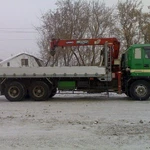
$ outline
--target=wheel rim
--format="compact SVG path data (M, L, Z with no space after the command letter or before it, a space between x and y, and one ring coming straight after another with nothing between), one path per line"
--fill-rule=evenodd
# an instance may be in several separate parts
M140 97L142 97L146 96L147 92L147 90L146 86L142 85L140 85L136 87L135 90L136 94Z
M19 88L16 86L11 86L8 91L8 93L10 97L15 98L19 96L20 92Z
M44 96L45 92L43 87L41 86L35 86L33 90L33 95L36 97L40 97Z

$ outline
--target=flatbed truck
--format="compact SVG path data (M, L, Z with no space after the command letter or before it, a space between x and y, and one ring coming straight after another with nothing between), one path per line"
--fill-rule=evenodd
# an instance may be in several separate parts
M130 46L122 55L120 60L119 58L120 42L115 38L97 38L93 39L78 39L70 40L52 39L50 43L50 51L52 55L54 55L57 47L88 46L97 46L101 45L103 46L100 65L96 66L67 66L61 67L57 66L53 67L45 66L47 67L15 67L17 68L9 67L0 67L0 87L1 95L5 95L6 98L10 101L19 101L23 100L27 96L34 100L39 101L46 100L52 98L56 94L58 90L68 91L83 91L89 93L114 92L119 94L124 93L129 97L136 100L147 100L150 95L150 44L137 44Z

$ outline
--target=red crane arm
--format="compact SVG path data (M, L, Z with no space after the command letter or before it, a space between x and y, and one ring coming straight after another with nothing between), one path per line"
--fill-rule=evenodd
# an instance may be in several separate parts
M119 58L118 57L120 46L120 42L115 38L96 38L94 39L77 39L69 40L65 40L57 39L59 40L53 39L51 41L50 46L52 51L55 50L56 47L66 47L70 46L68 47L75 46L81 46L96 45L103 45L107 42L109 43L107 44L113 46L113 58L115 59Z

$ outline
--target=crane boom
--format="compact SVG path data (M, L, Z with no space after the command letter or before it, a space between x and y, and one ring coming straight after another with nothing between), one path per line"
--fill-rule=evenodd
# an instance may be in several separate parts
M118 57L120 46L120 42L115 38L96 38L92 39L74 39L70 40L58 39L52 39L50 45L51 51L55 51L55 48L58 47L65 47L80 46L88 46L92 45L90 46L99 45L103 45L107 42L109 46L111 46L113 49L112 55L113 59L117 59Z

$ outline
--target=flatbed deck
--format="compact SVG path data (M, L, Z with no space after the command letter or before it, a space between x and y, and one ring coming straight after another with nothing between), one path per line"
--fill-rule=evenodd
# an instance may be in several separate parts
M105 75L106 75L106 71L105 67L91 66L72 66L70 67L22 67L18 68L10 67L5 67L7 68L1 67L0 70L0 78L14 78L18 77L22 78L31 77L29 78L49 77L101 77Z

